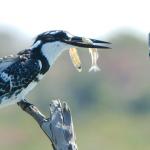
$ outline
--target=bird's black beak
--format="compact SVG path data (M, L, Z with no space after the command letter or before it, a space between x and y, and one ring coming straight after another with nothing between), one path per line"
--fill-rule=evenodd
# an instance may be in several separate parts
M106 49L110 49L110 44L111 44L110 42L102 41L94 39L90 39L76 36L75 36L71 37L71 38L67 40L63 40L62 42L72 45L77 47L90 48L97 48Z

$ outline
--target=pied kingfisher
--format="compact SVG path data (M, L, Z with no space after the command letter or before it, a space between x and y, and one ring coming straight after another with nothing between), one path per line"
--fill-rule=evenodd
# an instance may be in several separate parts
M62 52L71 48L81 47L86 48L109 48L106 44L110 44L109 42L101 41L93 39L89 39L94 43L85 43L81 37L75 36L72 35L65 31L59 30L54 30L56 31L51 31L45 32L37 36L33 44L30 48L21 51L15 55L12 55L4 57L0 59L0 106L3 106L18 102L22 100L25 100L25 96L31 91L44 76L46 72L50 69L55 61Z

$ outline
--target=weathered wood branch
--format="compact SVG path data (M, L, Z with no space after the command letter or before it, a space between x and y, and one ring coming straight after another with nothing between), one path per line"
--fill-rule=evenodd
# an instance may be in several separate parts
M23 110L34 118L37 122L43 131L47 136L50 140L52 144L54 150L77 150L77 146L75 142L76 140L75 134L74 131L73 123L70 110L67 104L67 103L63 102L65 103L61 104L60 100L53 100L50 105L50 116L51 117L47 118L39 111L37 107L30 103L26 101L22 101L17 104L23 109L21 110Z

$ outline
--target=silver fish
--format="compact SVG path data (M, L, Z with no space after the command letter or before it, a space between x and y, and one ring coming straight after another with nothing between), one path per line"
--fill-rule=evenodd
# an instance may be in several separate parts
M100 71L100 69L97 64L97 61L99 57L98 52L96 48L89 48L89 53L91 54L92 64L90 70L89 68L89 72L94 71L95 72Z
M97 61L99 57L98 53L97 48L89 48L89 52L91 56L92 62L91 69L90 67L89 72L92 71L96 72L99 71L100 71L100 69L97 64ZM88 44L92 44L93 43L90 39L82 38L83 41Z

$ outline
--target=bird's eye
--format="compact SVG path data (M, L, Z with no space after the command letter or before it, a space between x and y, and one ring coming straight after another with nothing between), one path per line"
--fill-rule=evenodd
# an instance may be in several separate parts
M49 35L44 36L42 40L45 42L53 41L54 39L54 37L48 34Z

